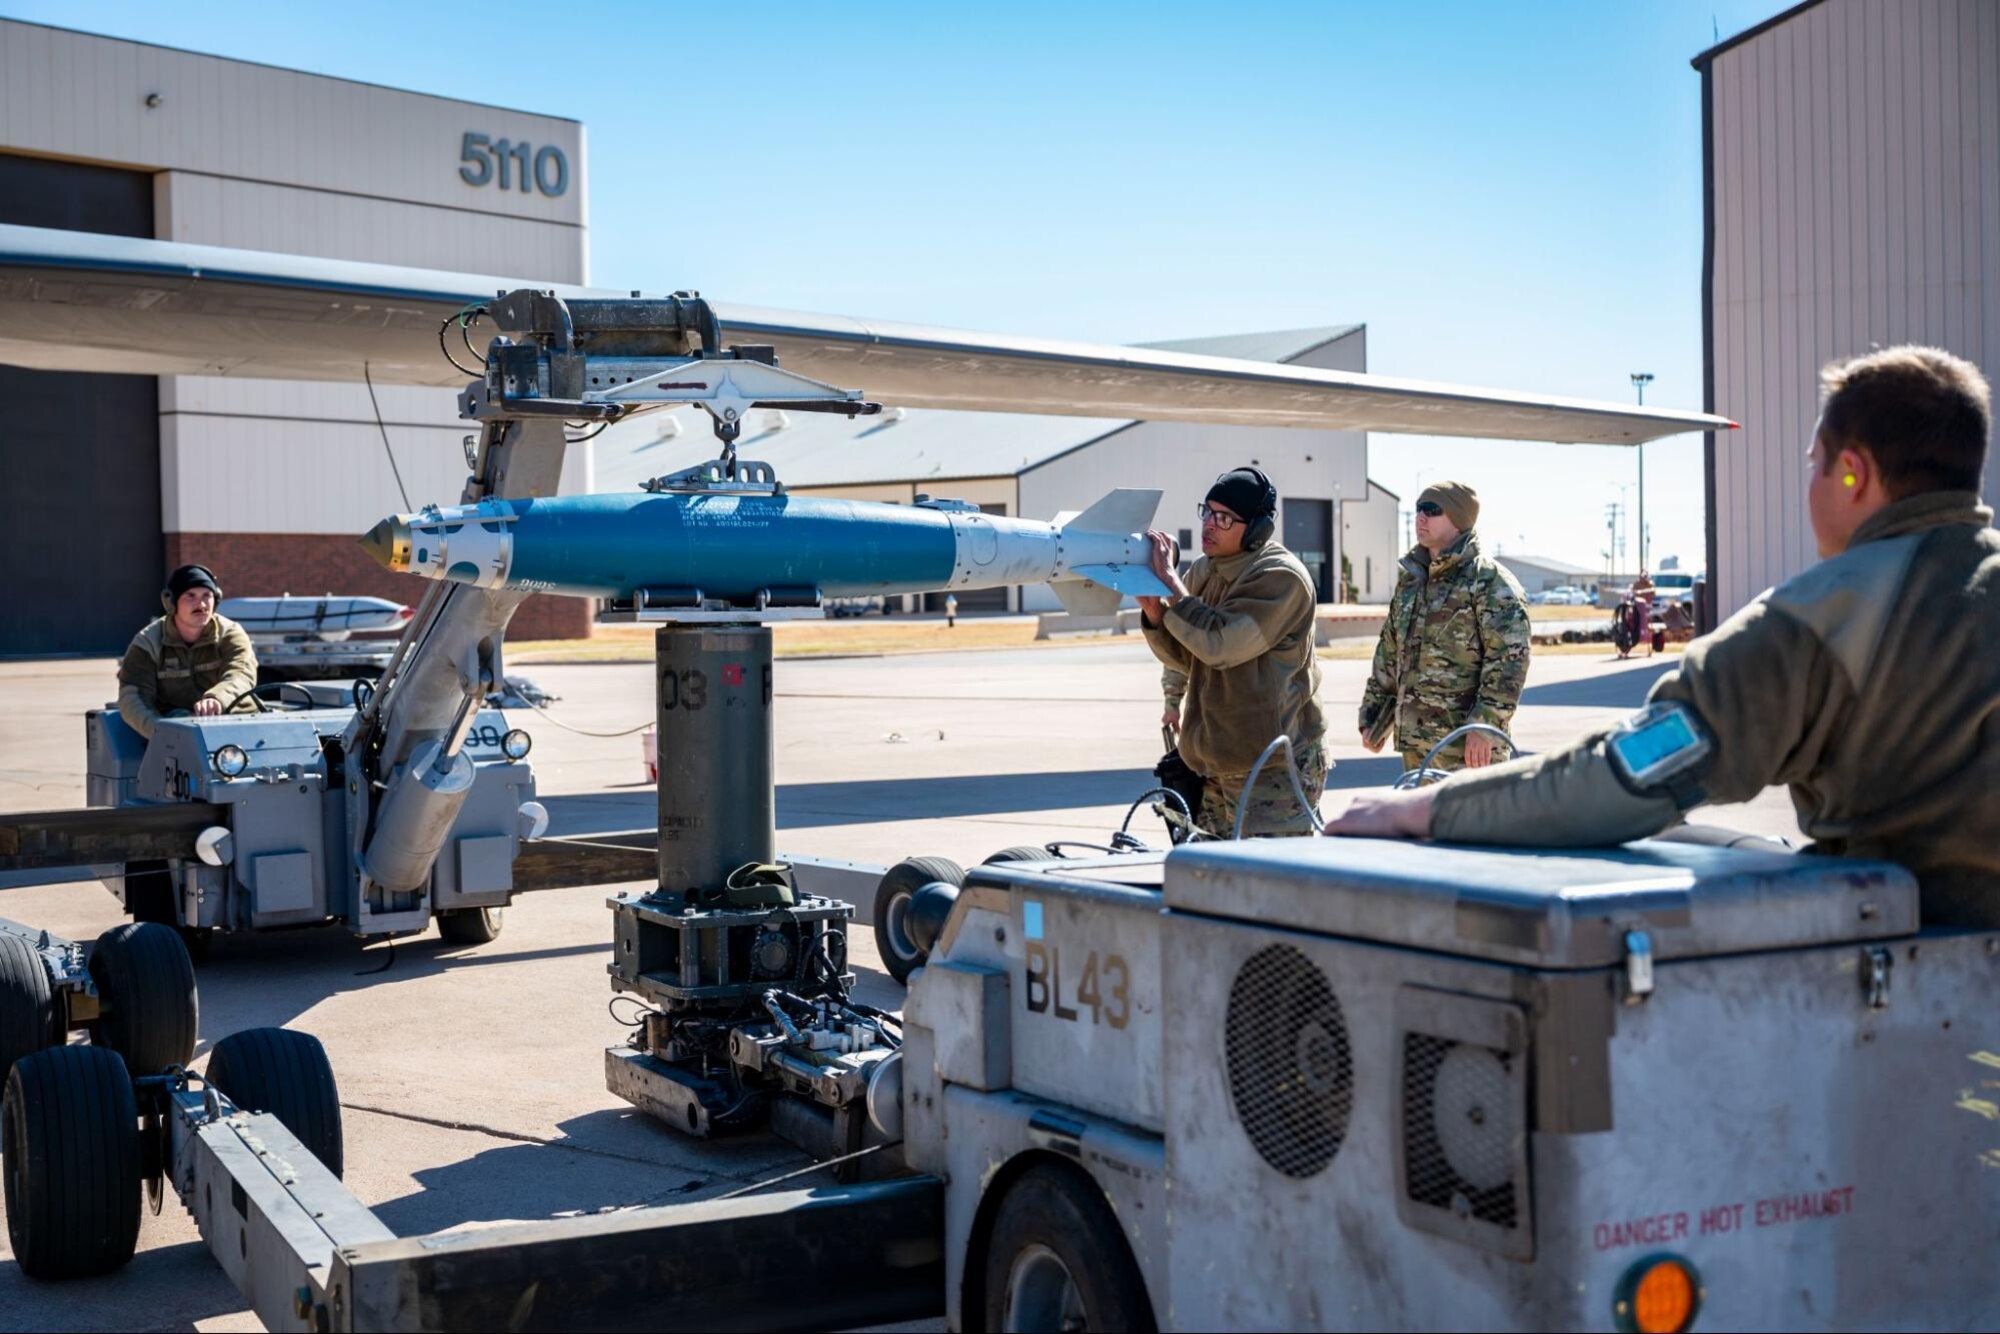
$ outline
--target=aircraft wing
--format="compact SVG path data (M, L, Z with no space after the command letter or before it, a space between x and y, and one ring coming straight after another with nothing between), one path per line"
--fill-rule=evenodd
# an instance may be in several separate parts
M521 286L551 289L563 297L621 297L620 291L0 224L0 362L38 369L351 381L368 372L377 382L459 387L466 381L439 349L439 325L466 305ZM1583 443L1634 444L1678 433L1733 428L1726 419L1704 414L1517 393L1201 355L896 324L711 302L728 343L773 344L784 368L903 406Z

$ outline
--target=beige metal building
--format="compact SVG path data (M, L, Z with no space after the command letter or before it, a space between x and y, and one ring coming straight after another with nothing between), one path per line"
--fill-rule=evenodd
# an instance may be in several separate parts
M1707 409L1741 422L1741 431L1708 437L1708 568L1717 616L1723 617L1816 559L1800 483L1817 413L1817 372L1826 362L1883 345L1912 342L1941 346L2000 374L2000 4L1993 0L1810 0L1700 55L1705 163L1704 353Z
M1398 575L1398 561L1406 548L1402 542L1400 497L1370 478L1365 497L1346 497L1340 508L1343 553L1347 558L1352 600L1362 604L1386 604L1392 599Z
M1521 583L1522 590L1531 595L1561 587L1580 588L1594 588L1603 576L1602 570L1581 566L1556 558L1532 554L1518 554L1504 550L1495 554L1495 560Z
M578 122L9 20L0 20L0 222L567 283L587 282L585 133ZM387 512L459 497L466 469L453 391L361 385L54 373L0 367L7 430L0 432L0 474L10 479L6 523L0 525L0 569L35 572L39 596L0 603L0 654L115 651L153 613L164 568L189 559L211 565L229 593L378 593L414 601L421 584L380 570L353 541ZM584 633L590 608L578 599L536 599L515 620L518 635ZM587 487L581 462L564 475L564 491Z

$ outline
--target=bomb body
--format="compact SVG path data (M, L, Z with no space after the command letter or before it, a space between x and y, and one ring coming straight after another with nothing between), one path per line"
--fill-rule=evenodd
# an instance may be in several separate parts
M825 598L980 589L1049 581L1066 600L1091 584L1116 593L1156 594L1166 591L1151 571L1145 530L1157 505L1158 491L1117 490L1083 513L1050 523L993 515L952 502L899 505L763 493L667 492L484 501L384 519L362 542L388 568L482 587L626 599L669 591L731 601L813 592Z

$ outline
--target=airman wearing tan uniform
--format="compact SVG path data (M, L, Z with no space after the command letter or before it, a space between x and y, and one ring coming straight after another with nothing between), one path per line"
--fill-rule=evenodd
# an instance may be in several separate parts
M2000 643L2000 537L1979 494L1991 430L1988 383L1973 365L1937 349L1899 346L1826 369L1824 409L1809 454L1808 507L1823 561L1747 606L1689 649L1680 667L1654 686L1652 704L1681 708L1710 747L1704 759L1670 789L1634 785L1607 751L1609 732L1596 732L1567 749L1454 779L1430 789L1361 798L1325 832L1536 846L1604 846L1662 832L1700 802L1745 802L1770 784L1787 784L1814 852L1896 860L1918 875L1924 919L1937 925L2000 926Z

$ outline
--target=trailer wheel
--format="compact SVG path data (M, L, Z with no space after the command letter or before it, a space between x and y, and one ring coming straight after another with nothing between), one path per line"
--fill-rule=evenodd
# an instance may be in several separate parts
M106 1008L95 1030L95 1041L119 1053L133 1076L157 1075L171 1066L184 1066L194 1055L198 1028L198 1000L192 961L177 931L168 925L148 922L124 924L100 935L92 951L88 967Z
M121 1058L112 1050L78 1044L53 1048L22 1057L9 1073L0 1112L0 1156L10 1244L23 1271L33 1278L51 1280L85 1277L110 1272L128 1263L135 1249L140 1217L140 1149L132 1080Z
M191 961L204 962L209 956L214 932L212 927L180 926L173 872L164 860L132 861L124 865L124 898L128 914L138 923L155 922L177 929Z
M982 865L996 865L1024 861L1044 861L1052 859L1047 847L1022 845L1004 849L989 856L983 860Z
M437 914L438 929L442 939L454 945L474 945L487 943L497 938L503 927L503 909L498 907L445 910Z
M955 863L943 858L913 857L897 863L885 873L878 885L873 906L873 924L878 951L888 972L899 982L906 982L909 975L924 962L927 953L911 939L904 919L915 893L928 883L941 882L956 886L963 885L965 871Z
M238 1031L215 1045L207 1065L206 1080L243 1110L273 1114L337 1178L344 1172L344 1140L341 1112L334 1076L321 1042L308 1034L273 1027Z
M1150 1331L1157 1327L1143 1281L1117 1218L1094 1183L1080 1171L1049 1161L1030 1168L1011 1184L995 1216L984 1264L984 1328L991 1331L1109 1330Z
M57 1019L57 1010L46 971L33 945L26 939L8 932L0 932L0 1085L16 1061L32 1052L63 1043L65 1034Z

